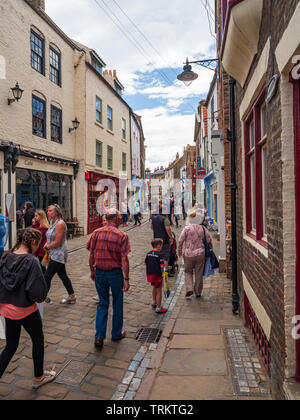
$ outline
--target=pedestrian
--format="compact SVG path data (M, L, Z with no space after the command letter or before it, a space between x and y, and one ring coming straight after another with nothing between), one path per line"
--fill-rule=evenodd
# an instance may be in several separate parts
M203 274L205 262L204 230L205 231L207 243L211 243L211 237L207 229L201 224L203 223L204 215L194 211L188 216L187 225L183 230L179 238L178 249L178 255L184 257L185 282L186 286L186 298L190 298L195 292L196 298L200 298L203 290ZM193 287L193 272L195 275L195 282Z
M172 216L174 213L174 200L172 196L169 201L169 212L168 216L170 223L171 227L172 225L173 227Z
M135 224L134 224L136 227L138 223L140 227L141 225L141 220L140 222L141 215L140 204L140 200L137 200L135 203L135 207L134 211L135 210L134 216Z
M16 224L17 230L22 229L23 229L24 220L23 218L23 214L21 210L17 209L16 212Z
M42 236L40 232L34 229L28 228L18 232L16 245L9 251L4 254L0 264L0 314L5 318L6 332L6 346L0 356L0 379L17 350L21 333L22 325L30 336L32 341L32 355L34 366L34 378L32 386L35 389L53 380L57 374L54 371L44 371L44 339L42 322L40 314L37 306L37 302L43 302L47 294L47 286L38 261L33 255L38 249Z
M125 338L126 334L123 330L123 292L129 291L129 264L128 255L130 252L130 246L129 239L126 233L119 230L118 228L122 220L120 213L115 209L109 209L106 214L107 225L99 229L95 230L86 246L90 253L89 262L91 273L91 278L94 282L99 296L100 301L97 308L96 323L95 346L101 349L106 335L108 317L109 301L109 290L111 289L112 293L113 307L113 312L111 336L113 341L117 341Z
M154 239L151 243L152 247L152 251L148 253L145 260L147 277L147 281L151 283L152 289L152 307L156 309L156 313L164 313L168 311L161 306L162 298L162 284L163 280L162 273L164 266L164 258L161 253L163 246L163 240L159 238L160 239Z
M164 259L164 269L167 274L168 272L169 263L170 255L170 247L173 243L173 238L169 220L167 216L162 213L162 204L160 201L159 206L159 214L155 214L151 216L151 227L153 231L153 238L161 238L163 241L163 247L161 251ZM170 274L168 275L171 277L174 275Z
M27 201L29 202L25 202L24 207L23 213L24 223L25 228L29 227L32 225L32 221L35 215L35 210L32 202Z
M106 215L103 215L102 218L102 227L107 226L107 224ZM100 301L98 293L96 294L98 295L93 296L93 299L94 301L99 303Z
M123 222L123 227L129 226L128 225L128 209L127 204L125 201L121 203L122 214Z
M50 222L50 226L46 235L47 239L47 243L44 247L44 250L48 253L50 260L45 274L45 278L48 288L48 292L50 291L51 281L56 273L62 281L68 293L68 297L61 300L61 304L76 304L76 299L72 284L66 272L66 264L68 255L67 240L66 233L67 235L67 229L66 224L63 220L63 216L60 207L56 204L49 206L47 212ZM48 296L45 302L50 304L50 299Z
M38 250L33 255L37 256L40 262L43 274L45 274L46 269L45 268L42 264L42 262L46 252L44 249L45 244L46 246L47 239L46 234L49 228L49 223L47 219L46 213L42 210L40 209L35 211L35 215L33 221L33 223L31 227L35 229L40 231L42 235L42 237Z

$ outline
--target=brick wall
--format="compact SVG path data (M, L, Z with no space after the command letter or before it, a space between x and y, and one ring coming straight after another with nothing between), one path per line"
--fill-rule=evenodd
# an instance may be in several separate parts
M237 142L237 178L238 182L237 203L238 265L238 276L240 284L240 292L242 308L243 309L242 271L243 271L255 293L265 309L272 322L272 328L270 340L271 354L271 366L270 370L273 393L274 398L283 398L282 386L285 376L285 358L286 360L284 288L283 243L282 167L282 153L281 134L282 130L281 113L281 98L279 90L274 98L267 108L267 187L268 191L267 212L268 258L259 249L243 239L244 231L243 225L244 219L244 212L243 205L245 192L243 188L243 165L242 128L239 111L242 100L255 69L264 46L269 36L271 36L271 48L266 80L270 79L278 70L275 58L273 53L292 15L299 0L277 0L275 8L273 0L264 0L263 14L259 44L259 51L253 62L246 84L243 89L237 82L236 90Z

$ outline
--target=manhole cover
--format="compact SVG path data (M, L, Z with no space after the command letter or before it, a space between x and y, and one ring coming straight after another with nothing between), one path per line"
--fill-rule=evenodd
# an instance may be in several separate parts
M94 365L94 362L83 362L75 360L70 360L62 369L59 373L55 381L55 382L66 385L74 385L72 386L80 385L83 380L89 372Z
M157 343L159 340L162 332L160 329L143 327L138 332L136 338L137 341L151 343Z

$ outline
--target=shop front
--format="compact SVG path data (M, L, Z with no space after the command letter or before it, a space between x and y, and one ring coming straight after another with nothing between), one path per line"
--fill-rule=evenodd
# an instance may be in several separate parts
M105 174L101 174L89 171L85 173L85 179L88 183L88 234L92 233L96 229L102 227L102 215L99 211L100 207L99 204L101 197L104 209L112 207L118 208L119 198L119 179ZM98 182L103 180L103 186ZM115 188L110 188L111 184L115 186ZM109 186L105 186L107 180Z

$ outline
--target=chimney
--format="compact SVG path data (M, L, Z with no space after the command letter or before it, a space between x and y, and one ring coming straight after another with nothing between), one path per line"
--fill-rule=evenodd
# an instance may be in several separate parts
M113 78L116 79L117 79L117 75L116 70L113 70Z
M36 9L41 9L39 10L45 11L45 0L30 0L33 5Z

